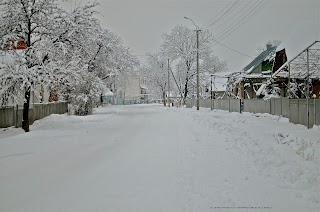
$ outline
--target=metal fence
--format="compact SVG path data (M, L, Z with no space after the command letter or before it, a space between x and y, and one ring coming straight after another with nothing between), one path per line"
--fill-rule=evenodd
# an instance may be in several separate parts
M215 109L226 110L230 112L238 112L265 113L281 116L288 118L292 123L299 124L307 126L311 128L315 125L320 125L320 99L309 99L309 103L307 103L307 99L299 99L277 98L267 100L259 99L245 99L243 103L239 100L235 99L231 99L227 100L223 99L219 100L215 99L211 101L210 99L200 99L200 107L211 108L211 103L214 110ZM187 101L187 107L190 108L196 106L196 100L191 99ZM307 109L309 104L309 110Z
M111 101L110 102L111 104L116 105L126 105L139 104L143 104L148 103L148 100L141 100L140 97L135 99L134 98L132 99L116 98L115 98Z
M52 114L63 114L67 112L67 102L54 102L50 103L32 104L31 103L31 108L29 108L29 119L31 125L34 121L39 120L43 118ZM14 106L16 107L12 107L0 108L0 128L11 127L11 126L20 127L22 126L22 122L23 110L22 106Z

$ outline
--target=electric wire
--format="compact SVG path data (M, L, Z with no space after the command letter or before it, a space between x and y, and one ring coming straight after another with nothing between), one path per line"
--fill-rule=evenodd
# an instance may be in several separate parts
M240 15L237 21L232 24L229 24L229 26L219 34L215 40L213 45L218 44L226 48L231 51L235 52L239 54L247 57L254 58L254 57L234 49L220 42L221 40L226 38L227 37L241 26L245 24L259 12L269 4L271 0L263 1L265 0L258 1L253 4L251 4L254 0L250 0L246 5L230 18L223 22L218 26L217 27L213 27L213 29L216 29L223 26L227 23L229 22L239 15L241 11L246 11L241 15ZM225 10L226 10L222 15L218 15L215 17L219 16L219 18L212 22L209 26L213 26L221 20L226 16L230 14L230 16L237 7L238 2L239 4L239 0L236 0L229 8L230 3L222 10L221 10L219 14L220 14ZM238 5L239 7L241 4ZM228 8L227 10L225 9Z
M236 6L239 2L241 0L236 0L221 16L219 18L212 22L206 27L208 27L212 26L218 22L227 15L234 10L235 7L236 9Z
M208 21L205 25L208 26L210 23L211 22L215 20L223 11L224 13L224 10L228 8L232 3L233 2L229 2L219 13Z
M232 51L247 57L254 58L256 57L254 57L249 55L241 52L230 47L225 45L225 44L220 43L219 41L215 40L215 42L224 47Z
M227 37L230 34L235 31L240 27L247 23L249 21L259 12L267 6L270 2L271 1L267 1L266 3L259 8L251 15L249 16L241 22L236 26L235 27L235 28L228 32L227 33L227 34L223 36Z
M248 15L252 14L252 12L256 10L257 7L261 6L261 5L263 2L263 0L259 0L261 1L257 1L252 5L251 6L251 7L240 16L237 20L222 31L218 37L217 35L217 40L219 37L223 37L220 35L224 35L231 31L244 20L248 17Z
M223 32L218 36L217 36L216 40L219 40L224 39L237 29L245 24L249 21L259 12L263 9L269 4L271 0L268 0L266 1L263 0L259 2L258 5L256 5L252 11L244 16L234 24L233 25L233 26Z
M227 20L223 23L215 27L211 28L212 30L217 29L223 26L227 23L236 18L237 18L238 15L243 11L245 11L248 6L254 1L256 0L252 0L250 1L242 8L234 15L232 16Z

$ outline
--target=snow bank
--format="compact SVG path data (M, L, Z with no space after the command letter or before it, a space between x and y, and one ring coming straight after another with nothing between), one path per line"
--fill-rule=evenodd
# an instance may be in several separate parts
M192 117L199 125L208 128L226 136L226 142L233 148L237 149L243 153L247 159L249 163L256 167L259 172L275 185L284 188L290 189L294 192L297 199L302 199L308 202L316 208L320 208L320 129L307 130L306 127L289 123L288 119L267 114L257 114L245 113L241 114L215 110L211 112L210 110L202 108L200 112L196 112L193 107L194 112L184 114Z
M111 106L107 111L106 108L96 108L95 111L94 115L83 116L79 116L64 114L61 115L57 114L53 114L44 118L40 120L35 121L33 125L31 125L31 130L51 129L62 130L66 128L75 128L84 127L89 124L92 123L96 122L96 123L113 118L117 113L118 113L119 109Z

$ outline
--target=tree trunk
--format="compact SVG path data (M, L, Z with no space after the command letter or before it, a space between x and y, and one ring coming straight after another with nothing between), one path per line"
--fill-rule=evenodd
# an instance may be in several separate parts
M22 128L25 132L29 132L29 124L30 126L29 117L29 110L30 100L31 88L29 85L25 93L25 99L23 107L23 113Z
M184 99L186 99L188 94L188 82L189 80L187 76L185 86L184 96Z
M165 92L163 92L163 103L165 107L166 105L166 101Z
M25 132L29 132L29 124L30 126L29 115L30 98L31 92L31 86L28 86L25 92L25 97L23 107L23 115L22 124L22 128ZM32 65L30 62L30 56L31 38L31 22L30 18L26 17L28 18L28 24L27 39L26 43L27 51L26 55L27 67L31 69Z

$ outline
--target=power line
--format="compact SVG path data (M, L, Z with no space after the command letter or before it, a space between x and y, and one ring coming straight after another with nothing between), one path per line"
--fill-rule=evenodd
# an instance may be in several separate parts
M232 4L232 2L229 2L219 13L208 21L205 25L209 25L210 23L211 22L215 20L220 14Z
M223 23L218 26L212 28L212 29L216 29L221 27L223 26L230 21L236 18L237 18L238 14L239 14L243 11L245 11L248 6L254 1L256 0L252 0L250 1L241 9L234 15L232 16L227 20Z
M226 30L217 37L217 40L219 40L223 38L225 38L241 26L248 22L253 17L259 12L267 6L270 2L270 0L265 1L263 0L259 2L249 13L245 15L238 21L234 24L230 28Z
M241 0L236 0L221 16L217 19L216 20L209 24L208 25L207 27L212 26L218 22L227 15L234 10L235 7L236 9L236 6L239 2Z
M260 5L262 4L263 0L259 0L261 1L257 1L249 8L247 9L249 10L244 11L244 12L236 21L231 24L221 32L219 36L218 36L219 38L231 31L240 23Z
M256 57L251 56L236 50L231 48L231 47L226 46L226 45L219 42L220 41L215 40L215 42L228 49L242 55L247 57L254 58Z

